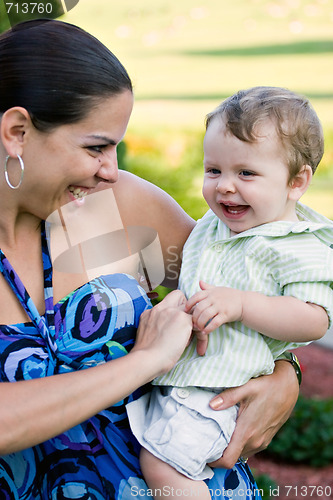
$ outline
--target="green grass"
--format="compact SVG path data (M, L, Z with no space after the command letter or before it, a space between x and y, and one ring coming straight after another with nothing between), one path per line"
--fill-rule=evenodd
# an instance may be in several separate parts
M65 20L80 25L96 36L118 55L129 71L135 87L136 102L129 126L129 133L155 138L163 131L167 136L170 130L180 136L179 141L183 141L181 136L191 130L195 132L203 130L204 116L224 98L239 89L257 85L271 85L284 86L308 96L322 121L326 136L330 136L326 146L324 169L333 169L333 7L328 0L219 0L205 0L205 2L156 0L111 2L107 0L80 0L77 6L65 16ZM156 163L155 168L160 168L160 163Z
M79 25L93 34L109 47L126 66L134 82L136 100L126 139L128 148L127 163L132 171L154 182L171 193L194 218L200 217L207 208L201 196L202 168L202 141L205 115L223 99L239 89L257 85L284 86L309 97L323 124L326 144L324 157L311 186L303 201L333 219L333 64L333 8L330 0L222 0L192 1L146 0L142 2L127 0L112 2L108 0L80 0L76 7L65 16L63 20Z
M190 126L200 129L204 115L222 99L239 89L255 85L275 85L288 87L309 96L325 127L333 129L333 9L330 0L222 0L207 0L199 2L184 0L173 2L166 0L146 0L140 3L129 0L114 2L107 0L81 0L63 19L75 23L91 32L115 52L128 69L134 83L137 105L130 127L150 126L153 132L155 123L174 123L175 127Z
M154 0L136 3L131 0L110 3L110 0L80 0L79 4L66 16L66 20L79 24L97 36L113 50L126 65L134 81L138 105L133 126L146 123L153 127L156 119L159 124L165 119L167 124L174 120L175 126L188 125L201 127L204 114L223 98L241 88L262 84L285 86L309 96L325 126L333 128L333 64L332 6L328 0L251 0L204 0L206 2ZM156 104L151 100L158 100L155 113L150 110Z

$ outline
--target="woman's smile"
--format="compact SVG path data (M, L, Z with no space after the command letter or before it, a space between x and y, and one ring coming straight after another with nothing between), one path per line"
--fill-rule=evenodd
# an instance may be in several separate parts
M89 193L89 189L78 186L69 186L69 188L68 189L72 196L75 200L83 200L88 193Z

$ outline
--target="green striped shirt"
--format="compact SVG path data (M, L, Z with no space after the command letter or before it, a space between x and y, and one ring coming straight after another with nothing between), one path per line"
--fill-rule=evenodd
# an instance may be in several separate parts
M297 207L299 222L280 221L262 225L232 236L228 227L210 210L205 215L196 225L185 245L180 280L180 288L188 298L199 290L199 279L214 285L259 292L269 296L287 295L322 306L327 311L331 325L333 310L333 222L298 202ZM245 326L240 322L233 322L221 326L209 335L209 345L204 357L197 356L195 341L192 341L172 370L154 381L158 385L217 387L229 387L241 385L253 377L271 373L274 368L274 360L284 351L304 344L279 341L265 336Z

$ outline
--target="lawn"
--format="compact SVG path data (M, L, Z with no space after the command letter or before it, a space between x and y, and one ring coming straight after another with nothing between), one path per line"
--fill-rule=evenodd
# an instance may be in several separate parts
M79 4L65 16L65 20L77 24L91 32L105 43L125 64L134 82L136 101L126 140L128 152L128 168L165 188L195 217L199 216L207 209L201 198L201 169L202 157L201 146L204 116L224 98L239 89L257 85L274 85L288 87L309 97L323 124L326 143L325 155L304 201L333 219L333 84L333 6L329 0L210 0L196 3L191 0L172 2L165 0L146 0L140 3L129 0L114 2L107 0L80 0Z
M207 208L201 198L203 117L224 98L239 89L257 85L285 86L309 97L323 124L326 146L325 155L304 201L333 219L333 64L333 6L331 0L218 0L192 1L146 0L142 3L131 0L114 1L106 0L79 0L79 2L63 19L78 25L95 35L113 51L126 66L134 83L136 102L126 138L127 152L127 168L157 183L172 194L193 217L200 217Z
M114 2L107 0L82 0L64 19L78 24L95 34L119 56L129 71L134 81L138 106L132 121L132 125L173 123L178 127L185 123L200 127L203 115L223 98L241 88L262 84L285 86L306 94L310 97L324 124L333 128L333 7L330 0L205 0L201 5L190 0L171 2L164 0L146 0L140 3L129 0ZM145 103L157 99L162 113L145 113ZM184 111L192 108L193 115Z

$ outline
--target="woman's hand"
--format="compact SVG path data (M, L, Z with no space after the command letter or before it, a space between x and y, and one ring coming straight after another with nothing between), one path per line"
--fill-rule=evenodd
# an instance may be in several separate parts
M289 417L296 403L299 392L299 386L294 369L289 362L282 360L276 362L274 374L253 379L243 386L226 390L211 401L211 407L218 411L239 403L240 407L236 427L229 445L219 460L210 465L216 467L231 468L241 456L246 458L266 448L276 433Z
M151 309L146 311L141 315L135 345L132 351L144 350L150 353L157 366L157 371L156 376L163 374L170 370L178 360L185 348L191 336L192 328L192 320L191 316L185 312L186 299L184 295L181 291L177 290L171 292L158 304Z
M6 382L0 384L0 398L2 403L0 407L0 456L33 446L62 433L103 410L119 402L138 388L173 366L182 353L191 334L192 324L191 316L184 312L185 297L179 290L171 293L162 302L142 315L136 343L128 355L120 357L87 369L76 371L14 383Z

